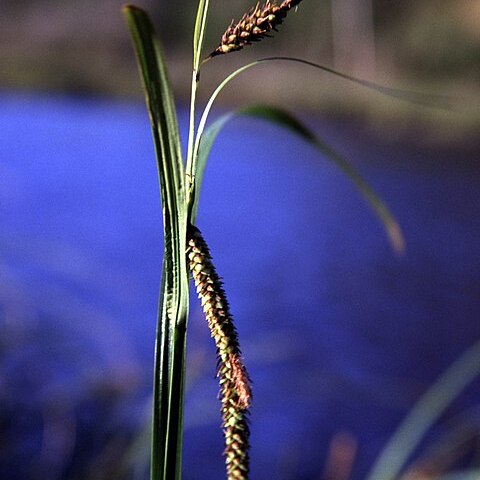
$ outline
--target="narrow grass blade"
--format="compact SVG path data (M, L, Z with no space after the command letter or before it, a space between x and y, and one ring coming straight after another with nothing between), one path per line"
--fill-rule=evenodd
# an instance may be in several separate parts
M199 123L196 135L192 154L190 156L191 165L188 170L193 173L199 170L196 164L199 159L198 154L202 138L210 111L217 97L228 84L235 78L243 72L253 67L266 63L274 61L284 61L298 63L323 71L360 85L383 95L400 99L412 103L428 106L433 108L450 109L450 106L456 104L460 100L448 96L424 94L394 89L356 78L342 73L325 66L294 57L270 57L255 61L239 68L226 77L218 86L211 96L206 105ZM194 212L195 208L190 205L190 213ZM198 193L193 196L198 197Z
M452 418L448 418L445 422L437 423L441 433L430 443L413 462L409 463L408 467L403 474L406 478L413 478L420 471L427 471L434 470L440 472L446 471L454 465L458 464L458 461L466 455L466 446L477 439L480 422L480 406L477 405L464 411Z
M270 106L254 106L243 110L240 113L269 121L283 127L304 139L320 151L340 169L354 184L360 193L376 214L384 227L393 249L398 253L403 253L405 250L405 241L400 226L388 207L369 184L352 166L346 159L295 118L287 112L281 109Z
M190 223L195 224L198 208L200 194L205 170L210 151L217 136L226 123L235 116L235 111L222 116L205 130L200 143L196 161L194 174L195 176L195 186L193 203L191 207L190 218Z
M420 93L391 88L351 76L322 65L318 64L302 59L294 57L269 57L254 61L237 69L229 75L220 83L211 96L205 108L200 121L196 141L196 151L198 151L198 146L210 111L216 99L223 89L235 78L243 72L251 68L268 62L283 61L302 64L344 79L362 86L388 97L397 98L412 103L430 107L450 110L452 105L457 104L461 99L443 95L433 95L426 93Z
M377 460L366 480L397 480L400 474L405 467L407 462L427 432L445 411L452 402L480 373L480 342L477 342L462 354L428 390L412 409L391 438Z
M400 226L389 209L372 188L351 165L349 162L295 118L287 112L276 107L260 105L243 109L236 112L226 114L218 119L205 130L199 148L196 175L197 185L201 185L208 155L217 135L226 123L236 115L246 115L269 121L286 129L299 136L319 150L330 160L350 179L379 218L384 227L393 249L398 253L403 253L405 249L405 241ZM197 194L196 203L197 209L199 199Z
M202 52L204 40L205 28L208 14L209 4L209 0L200 0L198 6L196 20L194 29L193 48L193 67L195 72L198 72L202 56Z
M422 92L417 92L384 86L368 80L360 79L325 66L299 58L277 56L275 57L270 57L259 60L260 62L269 61L286 61L299 63L325 72L366 88L386 96L422 106L427 107L444 110L452 110L454 106L460 103L464 103L466 99L445 95L433 94Z
M165 245L155 357L154 392L152 430L152 451L151 480L167 480L179 479L181 474L183 403L185 352L185 334L188 311L188 276L185 256L186 246L186 220L184 182L184 170L175 109L162 50L147 14L137 7L126 6L123 10L132 38L143 83L157 157L164 222Z
M196 185L193 173L193 157L196 121L195 117L196 97L200 75L199 71L201 63L202 52L204 41L205 30L209 7L209 0L200 0L198 6L193 39L193 65L191 91L190 106L189 128L187 150L186 173L186 180L188 183L188 197L187 199L189 214L193 206L193 200L195 196Z
M175 189L175 195L178 203L184 202L184 173L178 124L173 96L168 76L162 48L147 13L135 6L127 5L123 10L130 32L134 46L145 93L146 102L153 133L155 145L159 159L159 167L171 169ZM172 161L171 163L161 160L168 155Z

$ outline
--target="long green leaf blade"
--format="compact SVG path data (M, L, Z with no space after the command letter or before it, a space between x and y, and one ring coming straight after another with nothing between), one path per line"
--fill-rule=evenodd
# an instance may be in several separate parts
M198 170L195 164L198 160L198 152L209 114L214 103L217 97L230 82L243 72L251 68L266 63L278 61L284 61L302 64L344 79L357 84L388 97L397 98L407 102L435 108L450 110L452 105L458 104L460 99L449 96L441 95L434 95L412 92L386 87L378 84L353 77L325 66L302 59L294 57L269 57L254 61L239 68L227 76L217 87L210 97L204 110L198 126L194 147L191 156L192 167L189 169L192 173Z
M139 8L128 4L122 9L129 27L136 54L145 93L146 102L154 137L155 145L159 147L159 154L169 153L174 161L173 174L175 184L178 188L176 194L180 202L183 192L184 173L178 124L172 91L168 77L163 51L152 24L146 12Z
M251 116L269 121L283 127L307 141L319 150L330 160L350 179L378 217L384 227L393 249L398 253L404 252L405 248L405 241L399 224L390 210L370 185L356 170L346 159L285 110L270 106L254 106L241 111L242 114Z
M443 110L452 110L455 105L466 102L463 98L446 95L425 93L426 92L418 92L389 87L367 80L362 79L349 75L326 66L314 63L303 59L292 57L275 56L261 59L259 62L272 61L285 61L303 64L325 72L386 96L404 101L409 103L431 108Z
M284 110L276 107L259 105L243 109L233 113L226 114L218 119L205 130L199 146L197 165L197 169L195 173L197 185L201 185L207 160L212 146L218 134L225 124L236 115L246 115L269 121L286 129L304 139L320 151L351 180L364 198L379 218L384 227L393 249L399 254L405 251L405 241L400 226L387 206L368 183L351 165L348 161L294 117ZM194 213L198 207L199 198L197 194Z
M153 406L151 480L172 480L181 478L183 402L185 359L185 336L188 313L188 276L185 256L186 246L186 204L184 186L184 169L175 108L162 50L149 17L143 10L133 6L126 6L123 10L132 38L144 87L147 107L150 119L157 158L164 223L165 246L155 356L154 391Z

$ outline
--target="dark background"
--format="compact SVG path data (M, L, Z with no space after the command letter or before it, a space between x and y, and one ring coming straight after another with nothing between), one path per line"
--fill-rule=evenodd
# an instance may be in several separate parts
M364 91L324 74L293 65L280 63L249 71L221 101L232 106L244 101L280 101L304 110L354 114L365 117L377 128L393 123L395 128L418 128L419 117L441 136L465 129L471 132L478 128L478 103L471 104L471 98L478 97L480 61L480 8L477 0L430 0L393 2L382 0L339 0L333 1L303 1L298 12L281 27L281 34L274 40L266 40L255 47L211 63L204 71L201 99L233 68L259 57L275 54L296 56L337 68L341 71L384 84L423 92L447 94L456 97L466 116L452 122L431 112L411 112L406 105L384 104L381 99L371 99ZM43 0L39 1L3 0L0 5L0 87L7 88L115 95L122 97L138 96L140 91L130 43L120 12L123 2L115 0ZM189 99L191 32L197 2L181 0L173 2L145 0L137 2L152 13L165 46L173 85L178 98L184 103ZM231 18L237 19L250 7L244 0L233 0L226 4L213 0L207 35L207 50L214 49Z

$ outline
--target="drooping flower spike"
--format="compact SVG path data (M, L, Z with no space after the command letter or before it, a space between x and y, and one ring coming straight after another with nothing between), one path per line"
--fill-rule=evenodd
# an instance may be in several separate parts
M187 254L189 265L209 328L216 345L218 360L218 368L217 375L219 379L221 407L225 440L225 454L228 480L247 480L249 471L249 440L248 409L250 405L252 396L249 376L243 363L236 330L234 325L229 306L221 281L214 267L208 247L200 231L195 226L190 226L188 232L188 247Z

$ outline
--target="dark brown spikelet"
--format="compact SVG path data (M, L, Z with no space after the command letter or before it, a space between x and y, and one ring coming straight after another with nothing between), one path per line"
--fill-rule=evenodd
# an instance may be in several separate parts
M249 472L249 438L248 411L251 401L252 395L249 377L242 360L237 334L230 311L229 305L220 279L214 267L208 247L200 231L195 226L190 226L188 232L188 248L187 253L189 266L194 278L196 289L212 335L215 341L218 359L218 374L220 389L221 409L223 421L223 430L225 438L225 455L228 480L247 480Z
M259 3L247 13L243 15L239 22L235 24L234 19L223 35L219 46L210 54L209 58L241 49L245 46L253 43L267 37L272 30L277 31L277 27L282 23L289 10L299 4L302 0L285 0L279 5L274 2L268 0L261 8Z

